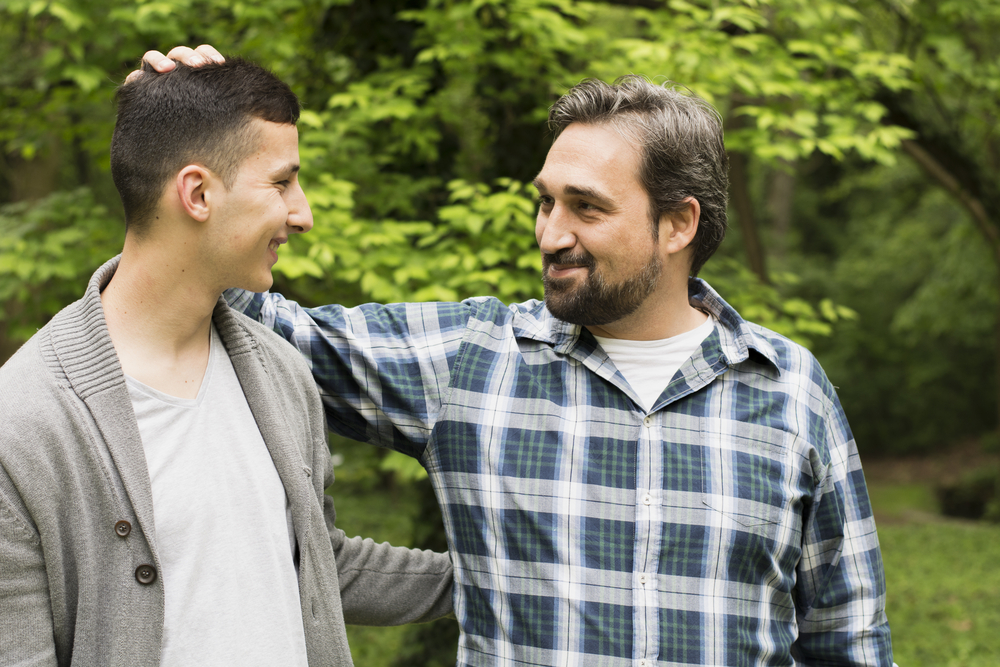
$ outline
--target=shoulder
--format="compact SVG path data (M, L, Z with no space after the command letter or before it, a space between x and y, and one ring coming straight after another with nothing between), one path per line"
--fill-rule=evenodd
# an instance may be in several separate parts
M719 350L731 369L759 376L758 382L762 388L776 388L798 397L819 398L827 402L836 400L835 392L820 364L810 350L785 336L760 325L746 320L702 279L692 279L689 283L689 296L693 305L708 312L716 319Z
M758 348L768 347L773 353L772 359L778 370L780 383L789 391L796 389L803 391L805 396L819 399L826 405L836 401L836 392L817 358L808 348L778 333L757 324L748 322L744 327Z
M38 339L40 334L36 334L19 349L0 369L0 422L5 430L11 425L12 420L38 419L42 413L38 406L40 400L44 401L57 391L55 378L42 358Z
M58 411L50 409L53 401L65 399L72 391L67 373L67 365L71 367L91 365L92 375L101 375L105 365L89 363L94 361L93 332L79 325L85 314L80 300L64 308L17 350L0 368L0 421L6 426L11 419L30 420L39 423L47 423L57 420Z
M300 352L286 340L269 328L245 315L227 306L216 311L216 322L231 357L235 354L250 353L257 357L266 373L277 373L279 377L287 379L302 379L312 384L310 367Z
M87 406L71 385L64 372L48 338L49 331L44 328L17 351L0 369L0 469L13 476L26 475L35 480L39 488L46 488L42 479L55 480L53 471L58 469L57 461L67 461L70 469L78 463L79 443L89 435L92 424Z

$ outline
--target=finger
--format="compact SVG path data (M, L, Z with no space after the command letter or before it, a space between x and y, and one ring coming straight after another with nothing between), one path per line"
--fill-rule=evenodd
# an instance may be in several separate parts
M197 67L210 61L206 57L187 46L176 46L167 53L167 58L177 61L190 67Z
M157 72L164 72L171 71L175 66L174 62L160 52L155 50L150 50L145 53L143 57L143 61L152 67Z
M225 59L223 55L211 45L206 44L202 44L195 49L196 52L207 58L212 62L219 63L224 63Z
M157 71L169 71L175 67L175 63L158 51L150 50L145 53L143 57L143 61ZM132 83L141 77L143 73L141 70L134 70L125 78L125 84Z

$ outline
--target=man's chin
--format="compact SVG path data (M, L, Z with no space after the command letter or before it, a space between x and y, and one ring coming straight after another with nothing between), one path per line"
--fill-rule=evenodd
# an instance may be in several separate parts
M232 286L232 287L256 293L269 291L273 284L273 277L268 273L266 277L264 276L248 278Z
M593 324L585 312L585 306L580 303L580 299L574 298L572 294L551 290L546 286L544 301L546 307L553 316L560 320L574 325L587 326Z

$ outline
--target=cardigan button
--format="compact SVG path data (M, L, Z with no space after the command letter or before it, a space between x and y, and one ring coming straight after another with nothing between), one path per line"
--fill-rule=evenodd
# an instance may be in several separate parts
M148 564L144 564L137 567L135 571L135 577L138 582L143 585L151 585L157 580L157 572L154 566Z
M130 534L131 530L131 524L125 520L121 520L116 523L114 528L117 535L121 537L126 537Z

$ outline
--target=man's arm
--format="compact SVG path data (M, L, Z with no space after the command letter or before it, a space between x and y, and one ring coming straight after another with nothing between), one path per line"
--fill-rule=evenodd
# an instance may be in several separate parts
M332 498L327 494L324 499L324 512L333 545L337 566L345 623L357 625L384 626L430 621L452 614L453 568L448 554L392 546L387 543L376 544L372 539L358 537L348 538L334 523L336 515ZM333 468L328 456L325 480L328 487L333 481Z
M56 665L55 642L47 577L40 537L34 529L13 489L13 485L0 466L0 655L3 663L30 666Z
M317 565L324 571L335 564L337 577L315 579L317 585L326 586L336 583L339 588L339 601L346 623L366 625L392 625L433 620L449 614L452 609L452 566L448 555L381 544L359 537L349 538L337 527L333 497L324 491L335 488L333 465L328 446L324 406L309 369L299 353L258 324L241 319L262 343L256 347L262 355L258 367L267 370L256 383L249 383L251 405L258 392L275 397L278 402L261 413L268 432L275 423L266 416L271 413L293 416L290 420L278 419L277 424L292 428L293 440L307 472L306 479L314 499L310 504L309 520L313 528L307 541L319 550L307 547L302 557L308 558L317 553L327 554L331 560ZM286 472L286 491L303 482L295 456L290 465L281 448L277 461ZM241 367L246 359L242 359L234 366ZM305 583L311 586L312 578L305 578ZM307 561L301 568L308 568L312 565ZM250 367L258 369L256 360ZM306 518L300 514L294 521Z
M879 666L889 667L893 664L890 633L885 611L886 590L882 560L872 512L856 446L838 400L835 396L825 419L831 459L824 478L817 483L816 495L803 531L803 545L796 589L796 607L800 634L796 646L798 659L806 665Z
M224 296L233 308L260 322L290 342L306 359L323 400L328 426L332 431L349 438L393 449L418 458L423 454L451 379L451 372L471 315L470 303L371 304L349 309L333 305L308 310L276 293L256 294L239 290L228 290Z

